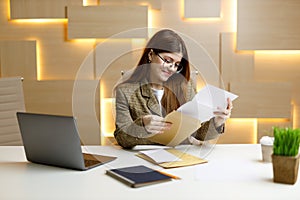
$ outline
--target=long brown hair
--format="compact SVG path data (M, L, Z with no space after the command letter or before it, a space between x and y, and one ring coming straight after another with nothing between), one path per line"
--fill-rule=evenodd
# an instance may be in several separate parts
M173 74L164 84L164 95L161 101L161 103L165 110L166 114L170 113L172 111L177 109L178 107L186 102L186 85L190 78L190 69L188 55L186 47L184 42L178 34L171 30L167 29L163 29L154 34L152 38L148 42L139 61L137 66L130 77L124 82L129 83L136 83L141 81L148 77L150 68L149 65L149 59L148 54L152 49L156 54L165 52L172 53L182 53L182 59L180 64L183 66L183 70L178 73Z

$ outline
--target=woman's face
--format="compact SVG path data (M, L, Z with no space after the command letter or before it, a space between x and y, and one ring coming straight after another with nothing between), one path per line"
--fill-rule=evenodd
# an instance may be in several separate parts
M166 81L175 73L176 73L179 68L178 66L180 63L182 58L182 54L180 53L172 53L164 52L156 54L152 50L149 54L149 58L151 61L150 77L150 81L153 83L161 84Z

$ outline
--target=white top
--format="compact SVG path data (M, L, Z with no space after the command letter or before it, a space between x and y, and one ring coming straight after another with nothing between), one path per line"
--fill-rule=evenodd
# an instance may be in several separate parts
M156 96L156 97L158 101L160 106L160 111L162 107L161 104L161 100L164 94L164 90L162 88L161 90L152 88L153 91L155 96Z
M34 199L53 200L62 200L69 199L84 200L88 199L94 200L105 199L144 200L163 199L180 200L184 199L195 200L204 199L221 200L244 199L242 200L265 199L281 199L298 200L300 196L300 183L299 176L297 182L293 185L274 183L273 178L272 163L266 163L262 162L261 145L233 144L235 145L213 145L209 146L205 144L201 146L189 145L183 145L176 147L177 149L207 159L207 163L186 167L167 169L167 170L144 160L135 155L138 150L123 150L118 146L87 146L83 147L84 152L96 153L105 155L118 156L116 160L87 171L78 171L30 163L26 161L23 147L0 146L0 199L15 199L30 200ZM152 185L139 188L131 188L117 180L105 174L106 170L112 168L133 166L136 165L143 165L169 173L180 177L181 179Z

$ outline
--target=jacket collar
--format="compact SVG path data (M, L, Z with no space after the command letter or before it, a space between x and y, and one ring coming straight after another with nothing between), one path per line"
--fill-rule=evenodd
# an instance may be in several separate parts
M146 80L145 80L140 83L141 93L143 97L147 99L147 106L151 111L151 112L160 116L162 116L162 115L159 103L157 99L152 90L150 83Z

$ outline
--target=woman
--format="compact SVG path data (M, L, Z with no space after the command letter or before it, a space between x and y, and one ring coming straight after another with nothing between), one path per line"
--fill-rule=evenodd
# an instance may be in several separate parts
M171 124L164 121L164 116L180 107L180 106L193 98L196 93L195 87L190 78L190 68L187 50L184 42L180 36L171 30L166 29L158 32L149 40L144 50L141 58L137 66L130 77L116 87L116 129L114 133L115 138L119 144L124 148L131 148L136 145L145 144L155 144L146 138L155 134L162 134L166 130L171 128ZM201 127L193 136L189 138L191 143L215 138L220 134L224 132L224 122L229 118L232 107L231 101L228 98L228 105L227 109L220 109L214 113L215 117L208 121L203 123Z

